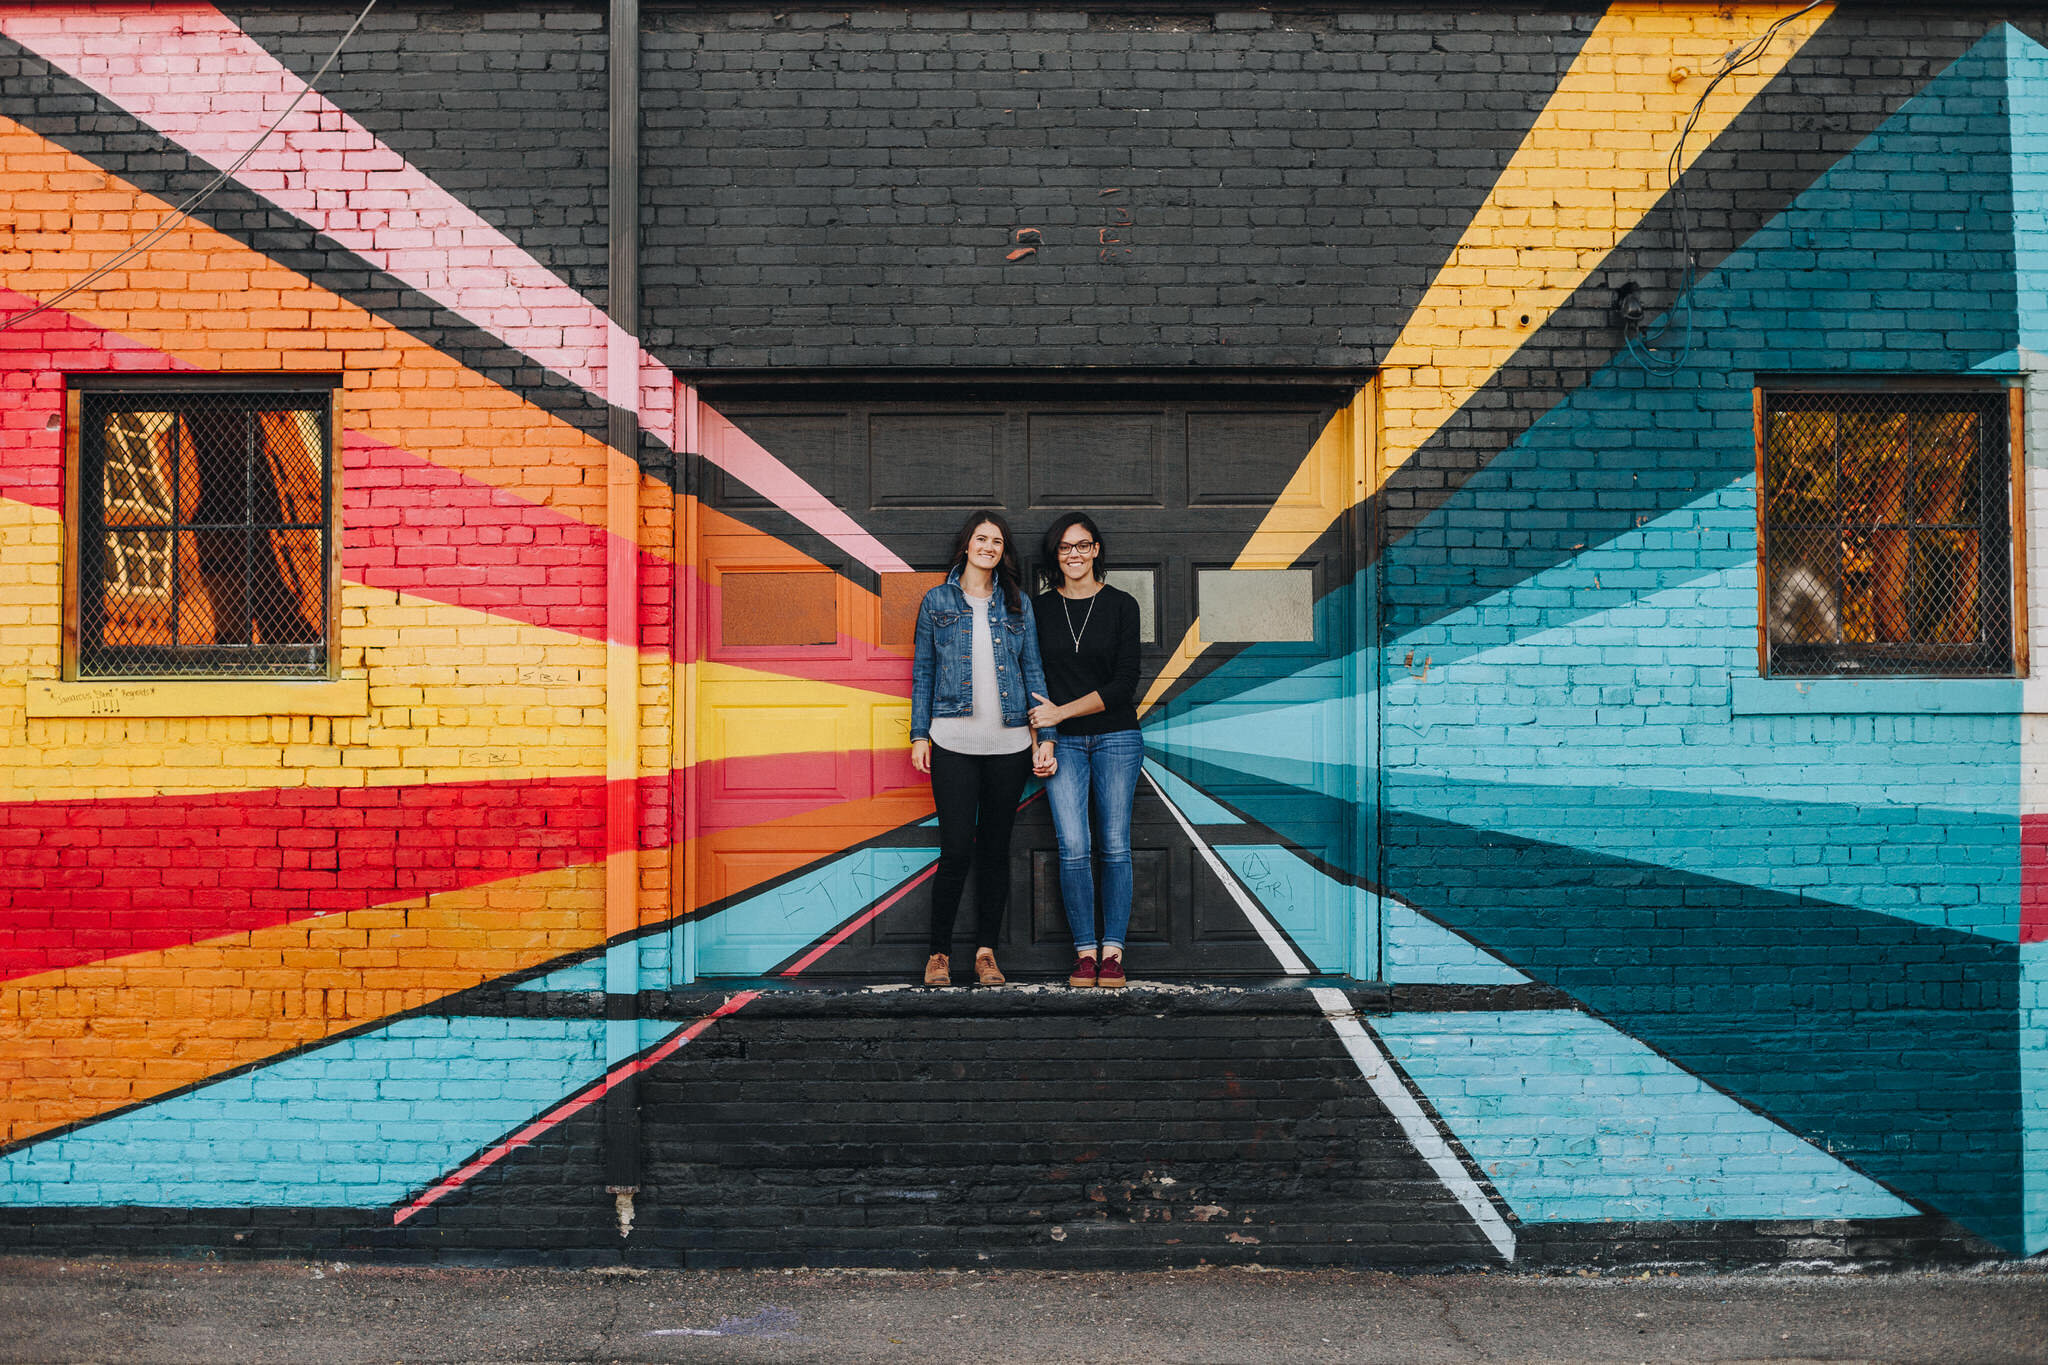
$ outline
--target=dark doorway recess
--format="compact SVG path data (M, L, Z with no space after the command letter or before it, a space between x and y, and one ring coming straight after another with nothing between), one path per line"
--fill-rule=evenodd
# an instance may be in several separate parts
M1199 612L1203 585L1221 601L1231 569L1332 419L1352 401L1366 375L1317 372L1200 374L1176 373L976 373L943 375L727 375L700 381L703 399L857 520L915 572L879 575L884 645L907 656L916 599L947 563L960 523L974 508L1000 508L1012 524L1028 581L1035 591L1052 571L1038 553L1042 531L1065 510L1085 510L1102 528L1112 582L1137 597L1144 620L1140 697L1181 643ZM1137 888L1131 954L1147 975L1272 975L1277 965L1165 805L1142 780L1132 833ZM1072 955L1058 894L1056 845L1044 800L1033 801L1020 818L1011 862L1012 894L1002 962L1014 975L1062 974ZM901 975L920 963L930 904L926 883L834 950L808 974ZM1313 665L1346 658L1353 646L1345 625L1318 611L1314 639L1285 634L1266 646L1283 701L1311 711L1341 691L1340 670ZM809 678L836 678L833 650L846 651L847 680L875 688L883 660L799 623L807 618L779 580L760 587L776 628L794 632L783 647L809 653L761 668L802 668ZM1295 565L1290 589L1305 605L1349 578L1357 551L1347 517ZM877 724L873 761L847 763L847 802L874 797L902 779L883 776L899 759ZM769 505L744 484L707 469L705 506L742 522ZM1342 811L1311 841L1339 853L1354 836ZM805 769L806 803L815 810L829 776L822 762ZM771 810L774 794L756 787L745 793L754 820ZM819 861L846 846L818 825ZM729 606L724 639L736 645L747 627ZM706 583L732 576L714 558L699 569ZM971 885L959 932L971 935ZM858 583L852 564L826 563ZM707 804L707 824L725 823Z

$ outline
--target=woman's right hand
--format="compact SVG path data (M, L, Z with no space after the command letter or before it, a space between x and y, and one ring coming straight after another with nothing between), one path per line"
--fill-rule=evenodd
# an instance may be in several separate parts
M920 739L912 742L910 755L913 768L921 774L929 775L931 770L931 742L927 739Z
M1052 731L1068 717L1066 711L1043 694L1031 693L1040 704L1031 708L1027 714L1027 721L1035 729L1042 731Z

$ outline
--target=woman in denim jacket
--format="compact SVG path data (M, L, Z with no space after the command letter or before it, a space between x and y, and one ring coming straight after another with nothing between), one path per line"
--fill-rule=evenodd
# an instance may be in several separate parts
M912 765L931 778L939 823L941 851L933 884L930 953L923 976L926 986L951 984L950 955L957 912L969 867L977 874L976 980L987 986L1005 981L993 954L1008 902L1010 838L1015 812L1029 775L1052 773L1053 743L1038 743L1027 716L1031 695L1045 690L1035 625L1022 593L1021 574L1008 525L999 513L985 509L971 514L958 534L948 579L925 594L917 617L912 682Z

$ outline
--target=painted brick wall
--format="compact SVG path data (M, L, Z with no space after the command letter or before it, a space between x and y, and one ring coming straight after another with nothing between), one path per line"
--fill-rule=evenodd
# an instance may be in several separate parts
M649 131L666 152L648 161L648 341L680 365L1368 365L1375 361L1574 54L1593 14L1374 12L1287 16L1251 11L1141 17L1109 11L942 7L856 11L666 10L652 14L644 64ZM1020 228L1041 233L1036 253L1011 263Z
M1800 17L1708 103L1680 164L1699 271L1675 374L1625 352L1610 306L1627 279L1662 313L1684 287L1663 168L1711 63L1792 8L1703 5L1201 13L952 6L820 12L650 6L645 37L644 336L605 323L604 34L597 4L381 5L303 118L137 267L0 338L0 1105L0 1220L21 1245L768 1263L1063 1264L1211 1261L1532 1262L2022 1256L2047 1245L2038 689L2019 682L1837 681L1797 689L1757 678L1752 388L1783 374L2037 376L2048 29L2036 17L1858 7ZM1357 406L1358 482L1274 505L1239 567L1290 565L1361 500L1370 562L1318 606L1376 622L1358 663L1373 692L1331 715L1250 699L1286 670L1270 651L1182 642L1153 679L1147 744L1207 839L1225 822L1263 826L1272 857L1331 805L1374 793L1377 842L1245 891L1285 934L1281 882L1368 907L1383 982L1338 1019L1294 988L1103 1004L1042 991L1007 997L624 995L619 978L668 985L686 961L681 795L707 772L770 784L784 748L715 754L687 729L681 662L734 695L749 676L702 662L713 589L677 547L707 526L768 568L833 571L838 635L875 646L873 672L754 679L896 705L876 576L901 567L887 509L832 504L804 451L757 448L679 382L706 370L1341 366L1376 375ZM78 376L288 372L341 377L341 673L367 700L337 715L32 716L61 667L64 390ZM0 13L0 312L52 296L205 180L313 70L348 22L343 7L53 4ZM929 863L902 843L762 871L768 891L862 877L879 915ZM636 752L607 754L607 667L626 650L638 671ZM617 346L648 435L631 460L603 444ZM642 1159L635 1232L622 1237L605 1172L623 1143ZM844 822L878 840L929 811L893 787ZM1355 769L1305 747L1331 724L1363 725L1374 762ZM607 563L621 549L639 599L629 637L606 608ZM717 471L759 491L758 506L712 512L690 495ZM636 903L607 923L606 859L633 860ZM607 496L637 488L635 544L611 543ZM838 918L782 910L831 952ZM606 820L622 784L639 800L627 838ZM871 726L854 758L893 765ZM707 908L767 915L769 895Z
M602 409L470 324L490 310L458 295L471 323L232 182L130 272L4 336L6 628L0 647L0 763L7 795L5 1062L7 1135L18 1139L206 1079L595 942L603 935L605 615ZM339 678L362 681L367 703L340 715L207 715L226 684L187 684L191 716L30 718L28 686L59 676L62 402L67 381L111 374L276 374L339 375L342 596L336 645ZM346 20L300 12L253 16L246 31L205 8L129 16L127 42L160 45L167 73L89 88L67 53L121 50L122 22L77 6L18 14L0 49L8 95L0 114L0 180L11 194L7 287L35 294L75 278L205 180L213 128L231 142L266 88L290 91L292 65L331 48ZM403 125L440 182L504 226L501 246L588 285L598 183L584 127L603 86L586 15L555 23L547 69L508 89L505 25L473 13L380 15L329 90L375 127ZM384 204L385 266L405 277L460 276L467 254L501 249L456 221L443 228ZM304 132L251 171L345 186L348 152ZM667 490L650 486L644 544L672 545ZM173 103L180 86L226 81L190 127ZM649 615L650 647L663 662L671 647L665 615ZM666 605L667 565L646 558L648 591ZM649 705L665 705L666 662L649 675ZM413 77L389 79L401 43L418 63ZM532 168L574 163L537 190ZM664 871L655 867L648 894L665 904Z

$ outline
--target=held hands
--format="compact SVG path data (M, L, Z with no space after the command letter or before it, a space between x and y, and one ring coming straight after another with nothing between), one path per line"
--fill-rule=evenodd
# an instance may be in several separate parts
M1034 693L1032 695L1041 704L1031 708L1028 714L1028 723L1037 730L1052 730L1067 717L1066 710L1052 702L1042 694Z
M927 739L919 739L912 742L910 756L913 768L920 774L929 775L931 770L931 742Z
M1057 767L1056 753L1054 742L1049 739L1041 739L1035 745L1033 751L1033 775L1043 778L1053 775Z

